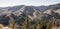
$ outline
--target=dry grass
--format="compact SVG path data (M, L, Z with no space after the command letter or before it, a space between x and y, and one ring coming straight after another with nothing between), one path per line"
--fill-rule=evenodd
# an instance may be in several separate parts
M11 28L7 26L5 28L1 23L0 25L0 29L11 29Z

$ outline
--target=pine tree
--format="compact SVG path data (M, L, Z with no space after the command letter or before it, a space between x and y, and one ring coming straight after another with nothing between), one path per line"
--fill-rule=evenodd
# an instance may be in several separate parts
M29 29L29 19L28 15L26 15L24 25L24 29Z
M41 29L42 28L44 24L43 25L43 21L39 21L37 25L37 29Z
M52 24L51 21L50 21L46 23L46 29L51 29L52 28Z
M12 28L13 29L15 28L15 23L14 18L10 17L10 22L9 20L10 24L10 25Z

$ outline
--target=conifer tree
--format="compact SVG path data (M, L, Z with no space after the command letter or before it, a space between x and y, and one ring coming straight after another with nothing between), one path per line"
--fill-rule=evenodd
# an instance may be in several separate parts
M51 21L50 21L46 23L46 29L51 29L52 25Z
M24 25L24 29L29 29L29 18L27 14L26 15Z
M15 28L15 23L14 18L10 17L10 22L9 20L10 24L10 25L12 28L13 29Z

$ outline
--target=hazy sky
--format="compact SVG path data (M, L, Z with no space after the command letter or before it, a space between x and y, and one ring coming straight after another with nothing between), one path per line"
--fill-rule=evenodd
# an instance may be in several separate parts
M0 0L0 7L5 7L10 6L21 5L30 5L28 6L32 5L36 6L45 5L49 5L53 4L60 3L60 0Z

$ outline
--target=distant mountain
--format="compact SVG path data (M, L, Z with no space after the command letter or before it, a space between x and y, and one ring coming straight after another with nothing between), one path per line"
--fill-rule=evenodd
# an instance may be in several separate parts
M51 14L51 10L52 11L56 12L60 14L58 10L60 9L60 3L56 4L55 4L47 6L42 6L44 5L40 6L29 6L21 5L17 6L7 7L4 8L0 7L0 13L2 14L6 14L10 15L12 13L17 16L21 15L23 13L27 13L31 16L35 16L34 15L36 16L36 11L38 13L42 12L47 14Z
M35 20L37 22L36 20L44 20L44 22L50 20L53 21L53 17L57 19L60 19L60 3L58 4L49 5L49 6L25 6L26 5L12 6L12 7L4 7L4 8L0 7L0 22L4 22L0 24L5 24L5 25L9 23L9 20L13 20L16 21L19 24L20 23L21 26L23 21L23 23L27 13L29 18L30 18L31 20ZM35 20L35 19L37 19ZM42 19L41 19L42 18Z
M60 3L58 4L50 5L45 9L47 10L43 12L46 13L44 12L49 13L51 14L52 11L56 13L60 14L59 10L60 12Z
M17 15L24 13L28 13L33 16L33 13L36 12L43 12L47 13L50 12L49 10L53 11L54 10L60 9L60 3L56 4L47 6L28 6L22 5L9 7L1 8L0 6L0 12L3 11L1 12L6 12L6 14L8 10L9 13L13 13ZM48 11L49 12L47 12L47 11Z

